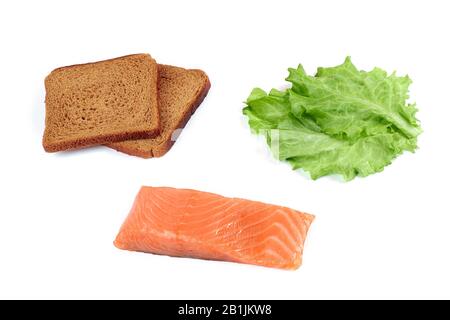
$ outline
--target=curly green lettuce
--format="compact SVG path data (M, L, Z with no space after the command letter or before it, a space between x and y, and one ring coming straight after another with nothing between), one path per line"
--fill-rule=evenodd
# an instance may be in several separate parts
M310 173L313 179L332 174L340 174L347 181L359 176L364 177L382 170L404 151L414 152L417 147L417 137L422 131L415 115L417 111L415 104L408 104L408 88L411 83L409 76L399 77L394 73L389 75L378 67L369 72L357 70L348 56L344 63L338 66L329 68L319 68L315 76L308 76L301 65L296 69L289 69L289 76L285 79L293 85L285 91L271 90L269 94L258 88L253 89L242 112L248 117L250 127L254 133L264 135L275 156L279 159L289 162L294 169L302 169Z

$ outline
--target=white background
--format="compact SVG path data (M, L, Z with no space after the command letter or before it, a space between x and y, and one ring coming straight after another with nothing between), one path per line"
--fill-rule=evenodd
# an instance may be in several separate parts
M269 298L450 298L449 118L450 70L449 11L448 1L242 1L122 1L14 1L0 3L0 130L1 134L0 187L0 298ZM420 149L414 154L404 154L381 173L347 183L328 177L315 181L272 158L264 142L251 134L241 111L245 99L253 87L284 87L287 68L302 63L311 74L319 66L332 66L342 63L346 55L351 55L357 67L368 70L376 66L412 77L411 99L417 102L424 132L419 139ZM44 78L53 68L148 51L161 63L206 70L213 85L206 100L193 117L173 149L163 158L145 160L124 155L104 147L69 153L46 154L41 145L44 122ZM141 185L185 187L284 205L315 214L317 218L307 239L303 267L293 272L237 264L165 257L121 251L112 246L112 242Z

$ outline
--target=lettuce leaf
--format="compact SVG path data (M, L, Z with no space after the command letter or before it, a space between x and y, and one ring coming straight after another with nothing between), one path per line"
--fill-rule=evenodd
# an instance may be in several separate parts
M326 68L319 68L315 76L308 76L301 65L296 69L289 69L289 75L286 80L292 83L292 87L284 91L273 90L268 93L256 87L247 99L243 113L248 117L250 127L254 133L264 135L273 153L278 159L288 161L295 170L301 168L309 172L313 179L332 174L341 174L347 181L359 176L366 176L380 171L405 150L412 152L417 148L417 137L422 131L415 115L417 110L414 104L408 104L408 88L411 83L409 76L399 77L394 73L389 75L378 67L369 72L357 70L348 56L344 63L336 67Z

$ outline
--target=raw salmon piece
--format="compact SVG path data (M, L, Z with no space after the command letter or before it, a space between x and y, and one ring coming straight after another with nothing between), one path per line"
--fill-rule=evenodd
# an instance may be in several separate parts
M295 269L301 266L304 241L308 230L314 216L284 207L236 198L228 198L215 194L193 190L162 187L142 187L137 196L133 206L114 243L117 248L121 249L173 256L229 261L286 269Z

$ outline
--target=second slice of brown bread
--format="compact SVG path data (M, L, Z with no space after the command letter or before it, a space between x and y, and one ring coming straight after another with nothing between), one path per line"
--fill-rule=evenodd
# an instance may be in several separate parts
M167 153L175 141L174 133L185 126L190 117L201 103L207 94L210 88L210 83L206 74L200 70L190 70L172 66L164 65L158 65L158 72L159 76L158 87L158 92L159 106L161 121L161 130L159 135L154 138L146 139L132 140L108 144L107 146L122 152L135 156L146 158L155 157L159 157Z
M156 62L147 54L136 54L118 58L92 63L59 68L51 72L45 80L46 94L46 125L43 140L44 149L48 152L52 152L79 148L129 139L147 138L156 136L159 132L160 127L157 92L158 68Z

